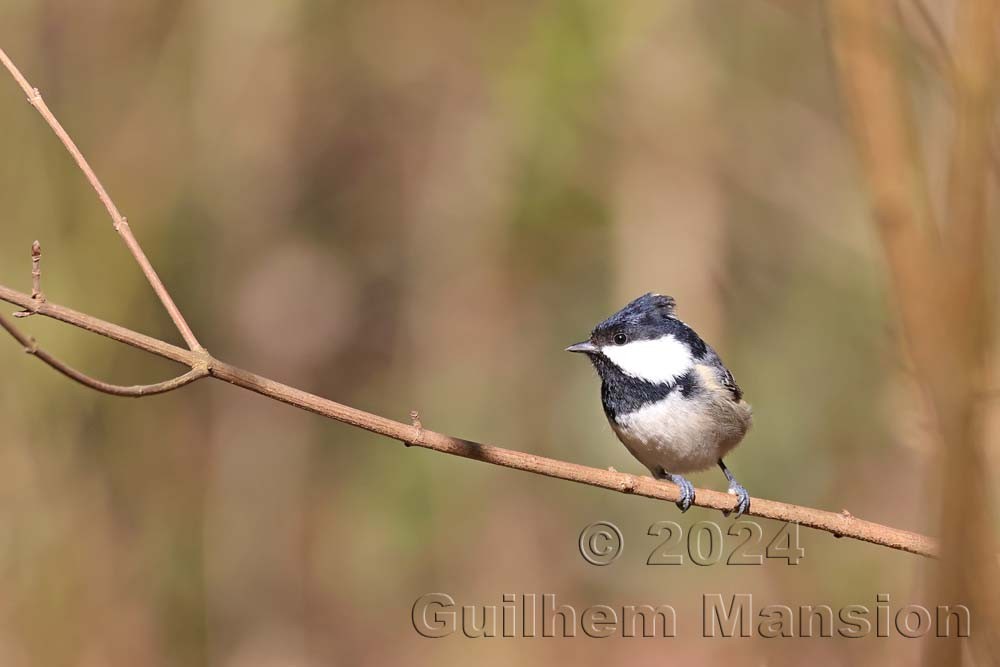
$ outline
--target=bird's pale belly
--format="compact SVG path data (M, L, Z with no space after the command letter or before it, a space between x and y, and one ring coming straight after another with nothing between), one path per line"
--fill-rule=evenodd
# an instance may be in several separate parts
M706 469L722 458L742 440L751 423L751 410L744 401L685 399L677 391L662 400L645 406L633 412L622 415L611 421L611 426L628 450L655 475L660 468L672 473L683 473Z

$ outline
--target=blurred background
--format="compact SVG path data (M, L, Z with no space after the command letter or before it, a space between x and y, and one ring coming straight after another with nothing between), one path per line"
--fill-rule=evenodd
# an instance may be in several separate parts
M614 438L600 409L598 379L584 359L561 351L628 300L649 290L676 296L680 315L718 348L755 408L755 428L726 462L753 495L852 514L905 529L934 533L938 522L925 427L906 360L899 350L885 269L834 77L823 6L817 2L518 0L488 4L451 1L9 0L0 5L0 42L70 132L116 201L202 343L221 359L335 400L403 421L416 408L427 428L555 458L646 474ZM99 395L54 373L6 340L0 349L0 665L156 665L551 664L716 664L911 664L922 642L902 637L850 639L701 639L701 594L753 593L756 604L876 605L876 594L889 594L894 608L929 600L925 559L803 528L801 564L766 558L762 566L647 566L645 560L661 540L645 533L658 520L732 522L698 507L683 516L671 505L412 449L211 380L141 402ZM0 76L0 283L30 291L30 242L42 242L42 287L51 300L173 342L178 336L80 173L12 80ZM499 605L504 593L549 593L574 606L670 603L678 612L678 637L671 639L424 639L412 629L413 601L429 592L448 592L460 604ZM932 62L933 35L903 1L898 34L933 190L942 180L949 105ZM124 384L155 382L177 373L174 365L39 316L21 324L54 354L99 378ZM600 519L620 525L627 543L621 559L596 568L579 556L581 528ZM696 485L725 489L721 473L694 475ZM769 540L782 526L758 519ZM931 8L946 23L949 2Z

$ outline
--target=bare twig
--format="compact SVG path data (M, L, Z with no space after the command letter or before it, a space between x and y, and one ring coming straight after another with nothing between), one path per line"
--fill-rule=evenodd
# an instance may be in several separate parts
M41 272L40 268L41 250L39 241L35 240L32 245L32 298L44 302L45 298L41 290Z
M32 299L42 302L45 302L45 297L41 290L41 272L40 268L41 250L39 241L35 240L32 245L31 251L32 263L32 269L31 273L32 279ZM24 310L14 313L14 317L21 318L27 317L35 314L30 310Z
M621 492L675 502L679 499L678 487L668 482L609 471L465 440L428 430L421 424L405 424L326 399L222 362L203 351L190 351L50 302L33 307L37 313L81 328L194 368L205 367L211 376L276 400L407 444L497 465ZM925 556L934 556L937 551L937 542L926 536L831 512L758 498L753 498L749 515L795 523L827 532ZM720 510L734 510L735 499L732 495L707 489L697 489L695 505ZM32 307L30 296L0 285L0 300L27 308Z
M103 393L125 397L141 397L164 393L177 389L208 375L207 368L202 364L177 377L154 384L127 386L112 384L93 378L71 367L40 348L34 339L26 336L0 314L0 326L19 342L27 353L36 357L57 371L83 385ZM34 311L27 310L22 312L34 313Z
M127 220L120 212L72 139L49 109L37 88L32 87L4 51L0 47L0 61L13 77L27 96L29 102L43 118L63 144L95 191L111 217L114 228L120 235L187 344L191 350L202 349L200 344L145 254L131 230Z
M461 439L425 429L418 415L411 415L412 423L406 424L329 400L222 362L199 346L128 229L127 224L65 131L4 52L0 49L0 59L25 91L32 102L63 142L98 193L130 248L191 348L185 349L59 305L34 299L29 295L0 285L0 299L30 311L89 331L188 366L191 371L169 382L173 388L207 375L301 409L415 446L505 467L621 492L674 502L679 499L679 488L672 483L600 469ZM936 556L938 544L927 536L859 519L847 513L836 513L758 498L754 498L748 515L795 523L834 534L929 557ZM697 489L695 505L706 508L730 511L735 509L736 499L732 495L707 489ZM38 351L30 340L5 323L4 327L25 347L37 355Z

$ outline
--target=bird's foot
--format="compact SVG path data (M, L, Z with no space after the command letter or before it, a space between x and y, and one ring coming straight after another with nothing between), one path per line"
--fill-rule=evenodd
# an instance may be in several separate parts
M735 508L736 514L735 519L739 519L743 514L750 510L750 496L746 489L738 482L732 481L729 486L728 493L737 496L737 500ZM728 517L731 512L723 509L724 516Z
M691 506L695 499L695 493L693 484L682 476L664 471L663 478L677 485L680 489L680 497L676 502L677 507L681 510L682 513L687 511Z
M733 475L724 463L722 459L718 459L718 464L729 482L729 487L728 492L733 495L737 496L737 501L735 509L737 513L735 519L739 519L743 514L750 510L750 497L748 492L742 485L738 483ZM731 511L723 510L724 516L728 517Z

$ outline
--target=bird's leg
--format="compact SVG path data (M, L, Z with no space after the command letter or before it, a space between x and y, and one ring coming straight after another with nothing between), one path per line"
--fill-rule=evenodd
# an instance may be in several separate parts
M693 484L682 476L678 474L671 473L661 468L656 478L663 479L672 482L680 488L680 497L676 504L682 513L687 511L695 500L695 493Z
M729 483L729 493L737 496L736 510L737 512L735 519L739 519L750 507L750 497L747 491L742 485L738 483L733 475L724 463L722 459L719 459L718 464L725 475ZM723 510L724 515L728 517L731 512Z

